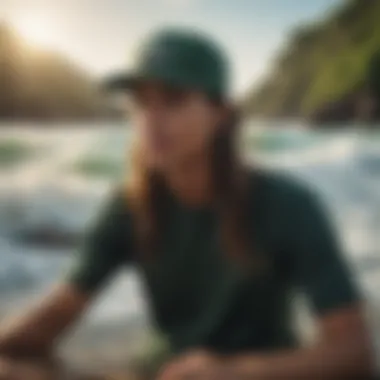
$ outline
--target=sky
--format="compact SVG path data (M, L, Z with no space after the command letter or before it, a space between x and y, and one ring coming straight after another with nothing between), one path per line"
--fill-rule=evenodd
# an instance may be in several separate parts
M272 60L286 42L292 29L298 25L320 19L326 13L343 0L0 0L0 18L8 21L31 43L62 52L74 62L99 77L128 66L140 39L148 32L163 25L195 27L204 31L217 40L227 51L231 59L233 70L233 92L242 93L256 83L269 70Z

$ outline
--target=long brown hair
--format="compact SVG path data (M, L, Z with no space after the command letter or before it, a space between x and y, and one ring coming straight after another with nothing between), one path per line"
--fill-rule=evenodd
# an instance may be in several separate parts
M237 111L230 111L227 120L218 128L211 147L211 169L213 193L215 208L219 216L220 235L229 255L234 258L245 259L250 237L247 230L246 216L247 204L247 173L239 158L237 146L238 128L240 124L239 116ZM160 243L161 229L165 222L167 201L169 193L163 178L160 174L150 171L144 164L141 152L137 143L132 156L132 174L127 184L127 196L133 212L139 249L145 255L150 255L155 252ZM217 105L223 106L221 100L212 100Z

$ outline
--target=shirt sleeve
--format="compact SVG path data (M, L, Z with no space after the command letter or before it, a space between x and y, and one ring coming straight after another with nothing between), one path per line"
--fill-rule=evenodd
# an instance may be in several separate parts
M121 265L131 260L133 249L131 235L131 224L128 217L126 202L121 190L118 190L113 192L103 205L99 214L91 224L86 234L83 244L75 258L66 280L71 284L83 291L92 292L100 288Z
M356 303L361 297L360 293L347 259L343 255L337 236L324 209L319 200L313 193L305 191L297 199L292 216L288 222L293 224L292 250L295 255L295 275L297 283L310 301L316 313L320 314Z

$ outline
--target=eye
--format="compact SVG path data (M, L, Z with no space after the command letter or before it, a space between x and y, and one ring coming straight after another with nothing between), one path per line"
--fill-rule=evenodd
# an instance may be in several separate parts
M136 90L128 94L127 99L127 106L129 111L134 111L143 109L147 106L148 102L148 96L142 91L140 91Z

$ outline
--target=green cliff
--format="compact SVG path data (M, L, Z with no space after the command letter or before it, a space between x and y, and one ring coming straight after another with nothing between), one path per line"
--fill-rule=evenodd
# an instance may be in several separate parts
M380 68L380 0L347 0L322 20L298 29L291 35L288 44L278 56L268 76L244 98L244 110L250 116L277 118L309 118L324 121L338 121L351 120L361 114L369 114L373 118L379 118Z
M0 22L0 119L56 120L67 119L88 119L113 116L114 112L110 109L104 96L100 91L95 80L74 65L64 57L54 52L40 50L29 46L6 24Z

